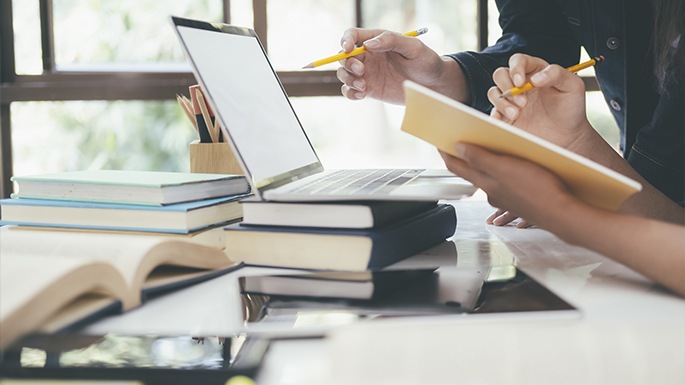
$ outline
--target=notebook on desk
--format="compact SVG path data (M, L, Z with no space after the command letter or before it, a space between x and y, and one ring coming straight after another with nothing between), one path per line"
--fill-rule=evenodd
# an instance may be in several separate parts
M172 17L173 26L198 81L212 101L222 129L253 188L253 192L259 199L279 201L391 200L421 200L458 199L472 194L477 189L468 182L444 170L405 169L351 170L325 170L309 140L255 32L251 29L222 24Z

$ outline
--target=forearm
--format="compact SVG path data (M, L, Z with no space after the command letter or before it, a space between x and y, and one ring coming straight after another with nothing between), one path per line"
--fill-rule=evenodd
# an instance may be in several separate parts
M470 104L470 95L469 86L462 67L451 57L441 57L442 60L440 64L439 74L440 74L435 84L427 85L432 89L453 99L465 104Z
M641 183L643 187L642 191L627 199L619 208L619 212L679 224L685 224L685 210L654 187L630 166L627 161L608 144L588 123L588 127L579 130L580 134L576 142L569 146L569 150L573 151L599 163Z
M679 294L685 296L685 227L644 218L607 211L595 208L576 200L566 209L548 217L541 226L551 231L570 243L582 246L600 253L639 272Z

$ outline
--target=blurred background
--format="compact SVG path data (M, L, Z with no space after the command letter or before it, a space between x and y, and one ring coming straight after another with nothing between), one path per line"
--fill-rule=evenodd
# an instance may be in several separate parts
M189 171L188 143L197 137L175 99L176 92L184 92L194 81L168 19L169 15L225 22L256 29L310 139L327 168L354 167L445 167L435 149L399 130L404 108L371 100L349 101L340 96L340 85L335 76L336 63L305 71L299 70L304 64L337 52L341 35L346 28L356 26L388 29L402 32L428 26L429 33L420 37L427 45L440 54L479 49L496 41L500 35L495 0L175 0L0 0L0 20L2 31L2 83L0 101L3 196L9 195L9 175L92 169L123 169ZM613 146L618 142L618 131L606 105L595 85L588 93L588 109L592 122ZM593 71L589 69L581 73L592 84Z

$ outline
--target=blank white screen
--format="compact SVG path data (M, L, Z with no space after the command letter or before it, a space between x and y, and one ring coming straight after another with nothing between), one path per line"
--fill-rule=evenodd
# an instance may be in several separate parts
M289 103L256 38L253 37L182 27L177 27L218 114L228 130L246 166L253 178L258 182L319 161L299 123Z

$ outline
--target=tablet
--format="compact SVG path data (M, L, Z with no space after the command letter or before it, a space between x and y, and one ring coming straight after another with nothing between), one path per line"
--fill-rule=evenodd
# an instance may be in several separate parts
M267 351L269 340L238 335L227 337L165 336L136 336L111 334L99 336L72 334L33 334L19 340L0 354L0 370L3 378L26 379L77 380L99 380L142 381L146 384L225 384L229 378L239 375L254 378Z

